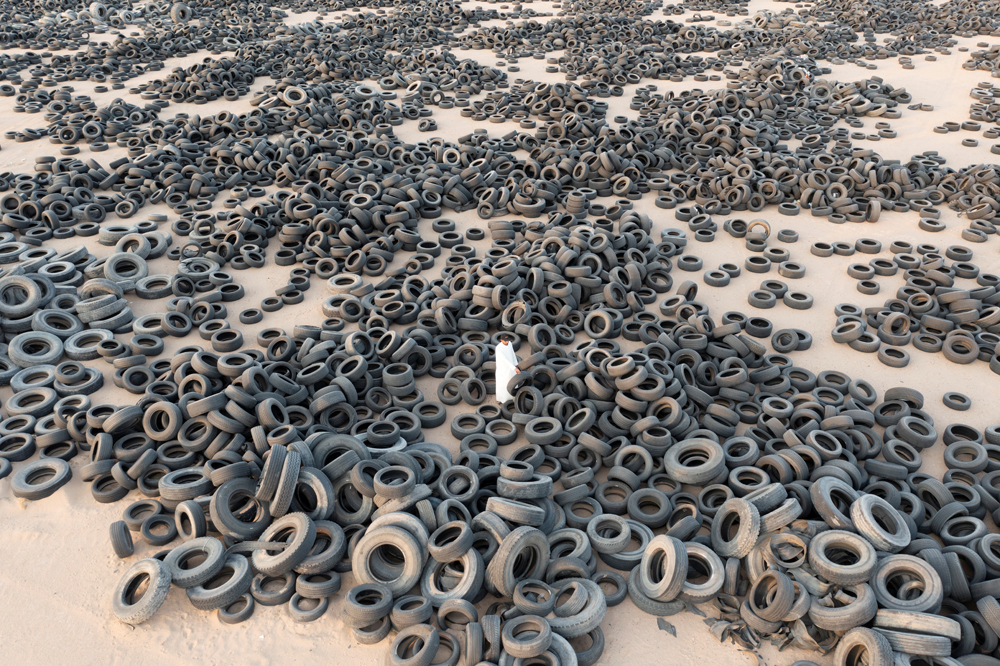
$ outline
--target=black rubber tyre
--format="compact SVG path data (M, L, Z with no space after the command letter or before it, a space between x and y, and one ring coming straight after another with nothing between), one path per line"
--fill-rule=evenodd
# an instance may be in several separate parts
M251 557L255 570L273 576L280 576L291 571L307 557L316 540L316 525L305 513L292 513L275 520L263 533L259 539L264 542L279 543L287 543L287 547L279 551L255 550Z
M510 532L503 540L496 554L491 561L487 571L490 583L503 597L512 597L513 593L518 581L526 578L542 579L548 566L549 558L549 545L544 533L532 527L522 526ZM534 566L518 577L515 573L515 565L521 556L526 557ZM527 557L527 550L533 550L532 557Z
M240 623L248 619L253 615L256 603L253 597L249 594L244 594L231 604L217 610L217 616L221 623L232 625Z
M170 516L165 514L156 514L146 518L143 522L140 532L143 539L149 544L157 547L165 545L174 540L177 536L177 530L174 519ZM158 535L153 533L153 529L158 526L166 527L166 533Z
M841 530L829 530L816 535L809 544L808 556L810 563L819 575L829 582L839 585L851 585L868 582L878 563L875 549L859 535ZM840 565L829 559L826 554L827 548L852 553L856 561L849 565Z
M341 578L340 574L334 571L322 572L324 573L299 575L296 581L295 592L305 598L309 598L316 599L330 597L339 592L341 588Z
M893 650L887 639L878 633L870 629L859 627L847 632L841 639L837 647L834 660L838 664L865 663L869 666L890 666L894 663Z
M390 615L393 626L398 630L411 626L425 623L429 621L434 611L432 604L428 599L417 595L407 595L396 599Z
M21 468L11 477L10 484L13 495L20 498L37 501L50 496L69 481L72 475L71 469L68 462L58 458L45 458L30 463Z
M688 554L689 572L694 566L695 562L699 562L704 570L701 574L708 579L703 583L694 584L690 580L686 581L679 597L682 600L697 603L703 603L715 597L722 587L725 580L725 565L716 553L701 543L692 541L685 543L685 548Z
M552 640L552 629L544 618L533 615L522 615L505 622L502 632L502 642L504 650L513 657L526 659L539 656L549 648ZM521 638L520 634L528 634L526 638Z
M302 561L293 568L295 572L301 574L316 574L330 571L343 557L347 547L347 541L343 529L335 523L328 521L315 521L316 535L313 546Z
M779 622L790 612L795 600L795 594L793 582L789 577L778 571L768 570L756 579L750 589L747 599L751 608L757 616L766 621Z
M150 499L145 499L134 502L123 511L123 520L131 531L139 531L145 519L152 515L163 513L163 507L161 503L156 500Z
M638 582L640 577L638 564L629 574L628 585L628 596L637 607L642 611L648 614L656 616L667 616L674 615L681 612L685 609L685 603L678 601L661 602L653 600L646 596L640 588Z
M442 563L435 560L429 560L424 568L421 576L420 585L421 594L429 599L436 607L448 602L470 601L478 595L482 587L486 569L481 556L477 550L470 548L455 563ZM443 585L440 580L445 569L453 564L462 572L457 581L452 580L449 588Z
M112 610L117 619L126 624L135 625L146 621L153 616L166 599L170 588L171 578L169 569L157 559L145 559L138 562L128 569L116 587L112 598ZM136 591L143 583L147 583L146 589L142 596L137 599L133 598Z
M664 602L671 602L682 592L688 572L688 555L683 543L676 538L665 535L661 535L654 538L644 549L638 572L636 581L629 583L636 585L643 595L657 601Z
M415 624L402 629L397 635L393 641L387 656L386 662L387 666L429 666L437 652L440 644L439 630L427 624Z
M163 563L170 569L173 584L182 589L187 589L206 583L217 575L225 563L226 559L225 548L221 541L213 537L200 537L185 542L170 550ZM188 560L201 557L201 561L197 565L189 567Z
M257 500L254 495L256 484L252 479L242 478L229 481L216 489L210 504L210 515L215 529L228 536L240 541L253 540L259 537L267 527L271 520L267 502ZM230 508L237 498L245 499L247 503L253 502L253 519L248 523L236 517Z
M110 529L110 536L112 547L116 555L121 559L125 559L131 556L134 552L134 546L131 534L126 523L120 520L111 524Z
M901 515L888 502L877 496L869 494L864 494L850 506L850 512L851 518L857 531L863 536L878 550L893 553L898 552L908 545L910 541L910 533Z
M391 623L387 615L372 624L362 627L352 628L352 636L356 642L365 645L373 645L379 643L387 637L391 629Z
M388 616L393 606L393 595L385 585L368 583L355 586L349 591L343 607L343 612L347 617L346 622L354 628L368 626Z
M405 594L420 581L424 560L424 555L418 542L411 533L401 528L387 526L368 531L358 544L352 556L352 569L355 579L362 583L377 583L388 587L393 595ZM384 572L379 568L372 565L381 558L379 552L383 546L392 546L402 554L403 560L402 566L393 567L392 572Z
M263 606L278 606L287 603L296 592L297 575L289 572L278 576L272 576L262 573L255 575L251 583L250 592L256 602ZM272 583L281 581L281 586L276 589L268 589Z
M599 626L606 614L607 608L604 594L598 584L588 579L580 578L568 578L553 582L552 586L556 591L557 597L565 586L575 582L587 589L588 595L586 604L580 612L571 616L550 618L548 622L554 632L568 639L577 637L588 633Z
M555 593L553 589L541 580L524 579L517 584L513 597L513 601L518 610L527 615L547 616L553 609L555 602Z
M502 652L501 637L501 618L496 615L488 614L480 618L480 623L483 633L483 659L494 663L499 661Z
M723 503L714 516L711 527L711 538L713 548L720 557L733 557L742 558L748 556L756 543L761 531L761 521L760 514L756 506L745 499L737 498L732 498ZM732 527L735 523L739 525L735 535L731 535Z
M288 450L274 496L269 505L270 513L273 518L279 518L285 515L290 508L298 480L299 472L301 468L301 458L299 452Z
M467 522L462 521L451 521L437 528L434 533L430 535L427 549L432 558L439 562L446 563L454 561L460 558L472 547L473 539L473 534Z
M275 444L271 449L260 476L255 491L256 499L264 501L271 501L274 496L281 477L288 448L281 444ZM268 413L258 405L257 413L259 418L263 417L261 412Z
M612 593L605 592L606 605L610 608L619 605L626 597L628 592L626 579L620 574L614 571L606 570L595 572L590 579L599 585L603 583L609 583L615 586L616 590Z
M315 599L309 599L294 593L288 602L287 606L289 614L295 622L304 623L316 621L325 614L329 607L329 598Z
M220 579L221 583L210 588L199 585L187 589L187 595L193 606L200 610L213 610L229 606L249 590L253 577L253 573L247 558L238 554L229 554L220 570L207 584Z
M194 500L187 500L177 505L174 512L175 525L178 533L183 540L187 541L204 537L207 533L207 522L204 510L200 504Z
M871 584L880 607L896 610L904 610L916 612L935 612L940 606L943 599L943 587L940 577L932 566L923 560L909 555L895 554L884 557L879 561L871 580ZM900 571L923 584L920 594L912 598L902 599L895 597L888 587L887 581L894 576L900 575ZM951 593L955 594L955 580L958 576L952 575L953 589ZM947 552L946 557L951 558L955 554Z

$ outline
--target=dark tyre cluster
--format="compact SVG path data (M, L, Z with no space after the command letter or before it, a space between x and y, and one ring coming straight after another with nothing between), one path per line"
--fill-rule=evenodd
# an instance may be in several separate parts
M129 560L142 542L161 550L132 564L113 592L112 613L129 625L151 620L173 588L226 625L250 621L258 606L283 606L293 622L317 622L336 596L356 642L385 645L392 666L546 664L590 666L602 658L607 610L625 601L658 618L711 603L710 633L751 651L766 641L834 654L836 664L995 664L1000 633L1000 428L934 422L917 387L878 391L866 379L798 360L813 346L812 333L720 307L682 274L699 272L715 293L745 271L763 276L746 300L753 309L808 310L814 296L792 285L808 271L792 228L776 232L757 213L815 217L815 224L884 223L884 213L915 212L921 231L941 232L944 205L970 220L962 239L985 244L996 231L1000 177L994 165L948 167L934 150L897 162L851 141L895 138L889 121L929 106L880 76L839 83L831 66L946 52L957 35L1000 34L993 3L856 3L831 0L750 16L745 2L707 0L667 6L626 1L570 3L550 17L521 5L471 9L448 2L147 3L50 1L0 7L3 86L15 112L43 113L44 128L9 130L7 141L49 140L61 155L37 158L30 173L0 173L0 384L11 387L0 422L0 472L17 498L41 501L78 476L98 503L123 503L123 516L109 527L111 552ZM904 281L881 308L838 304L832 338L895 369L909 363L911 347L1000 373L1000 278L981 271L968 247L897 243L890 259L857 260L846 269L863 295L878 294L882 275ZM468 135L409 143L395 134L404 125L434 133L449 110L482 125ZM978 84L969 123L941 125L942 132L977 131L996 120L995 88ZM706 268L697 247L715 240L720 224L750 255ZM814 257L878 254L879 241L812 243ZM498 387L496 344L509 335L520 357L513 379ZM247 99L249 112L171 113L171 106ZM292 321L276 311L302 303L313 286L325 294L313 317ZM519 59L542 60L559 83L514 78ZM129 81L203 49L212 57L127 87ZM250 271L262 269L275 293L246 305ZM72 88L85 80L123 92L104 105ZM636 207L644 196L689 228L674 229ZM106 379L136 397L131 405L108 404L100 395ZM973 53L965 68L996 71L996 47ZM941 449L946 471L941 478L922 470L928 449ZM655 81L684 82L689 76L710 89L664 92ZM635 119L607 114L627 88ZM951 391L942 400L953 411L970 409L970 397ZM687 9L749 18L732 25L700 13L677 22ZM105 162L80 154L113 146L124 156ZM158 203L172 212L132 222L145 206ZM312 10L329 20L295 24L289 15ZM463 56L488 50L501 59L492 67ZM877 119L876 135L849 132L866 119ZM95 47L90 33L122 33Z

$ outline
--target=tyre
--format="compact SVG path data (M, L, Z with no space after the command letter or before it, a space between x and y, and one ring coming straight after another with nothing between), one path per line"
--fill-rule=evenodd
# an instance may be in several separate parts
M143 623L153 616L166 599L171 585L171 577L169 569L160 561L153 559L144 559L133 565L124 575L115 589L112 601L112 610L117 619L124 623L132 625ZM141 596L136 597L136 592L144 583L147 587Z
M201 505L194 500L187 500L178 504L174 512L175 525L178 533L183 540L190 540L204 537L207 532L207 522L204 511Z
M296 579L295 592L305 598L317 599L330 597L339 592L341 588L341 577L339 573L332 571L322 573L301 575Z
M246 557L238 554L231 554L226 559L218 574L205 583L188 589L186 594L194 607L200 610L215 610L219 608L228 607L249 590L253 578L253 574L249 562ZM207 588L204 586L216 582L220 583Z
M394 527L380 527L368 531L358 544L352 556L352 569L355 579L362 583L377 583L388 587L393 595L401 595L407 593L421 578L423 558L418 541L405 529ZM394 547L402 556L403 560L402 565L388 562L381 549L386 546Z
M685 584L688 570L688 555L683 543L675 538L663 535L654 538L645 549L642 556L635 585L650 599L663 602L673 601L681 592Z
M504 597L511 597L518 582L526 578L542 579L549 563L549 545L544 533L532 527L523 526L514 530L504 538L496 554L491 561L487 571L492 586ZM533 565L524 571L514 569L520 557Z
M206 583L219 573L226 561L224 544L214 537L201 537L187 541L172 549L163 561L170 571L173 584L183 589L191 588ZM189 562L197 558L202 558L199 563L192 566Z
M289 614L294 621L301 623L311 622L319 619L328 610L329 602L328 598L316 599L312 599L293 594L287 605Z
M733 557L742 558L747 556L756 544L761 531L761 518L757 507L744 499L732 498L723 503L714 516L710 532L713 548L720 557Z
M314 544L306 556L293 570L300 574L315 574L330 571L343 557L347 547L347 541L343 529L335 523L328 521L315 521L316 536Z
M263 606L278 606L287 603L296 592L296 584L297 578L296 574L290 572L279 576L271 576L262 573L254 576L250 588L250 593L257 603ZM274 583L281 583L275 588Z
M878 607L874 593L869 585L863 583L856 585L841 587L842 595L837 595L841 600L844 596L854 597L854 601L845 605L831 606L824 606L819 598L812 598L809 613L809 617L817 627L831 631L845 631L865 624L875 617ZM839 600L835 603L842 604L843 602Z
M316 525L305 513L291 513L276 520L262 533L260 540L264 542L288 544L283 550L271 552L265 549L255 550L251 557L255 569L270 576L280 576L291 571L307 557L315 542L316 536ZM289 460L296 456L289 455Z
M681 600L697 603L702 603L714 598L721 589L725 580L725 566L717 554L709 548L699 543L689 542L684 544L688 555L688 575L690 579L692 571L696 571L702 576L706 578L705 582L696 584L686 581L679 596Z
M255 609L255 599L249 594L244 594L227 607L219 608L217 612L218 619L225 624L238 624L248 619L252 616Z
M125 521L116 521L110 525L110 536L112 547L116 555L121 559L125 559L131 556L134 552L134 546L131 534Z
M192 17L192 12L188 5L184 3L175 3L171 6L170 13L170 18L175 23L187 23Z
M834 660L836 664L852 664L865 663L869 666L892 666L894 661L892 648L887 639L873 630L860 627L848 631L841 639L837 647Z
M628 586L628 596L639 609L648 614L656 616L667 616L674 615L681 612L685 609L685 603L677 601L662 602L650 599L641 589L639 583L639 567L638 565L629 573Z
M258 500L254 495L256 484L252 479L242 478L229 481L218 487L212 497L209 509L213 525L223 534L239 541L254 540L262 534L271 521L267 502ZM253 512L242 511L240 516L252 517L248 522L236 517L230 507L238 504L241 499Z
M396 636L390 648L386 662L388 666L430 666L439 648L439 630L427 624L416 624L402 629Z
M482 588L485 575L485 566L481 556L477 550L470 548L453 564L460 564L462 573L460 578L456 581L452 580L450 586L443 585L440 579L444 571L451 563L443 563L432 559L427 562L422 573L420 584L421 594L428 599L437 607L449 601L460 600L471 601L478 595Z
M819 575L829 582L839 585L854 585L867 582L871 577L878 563L875 550L870 543L857 534L841 530L829 530L816 535L809 544L808 557L810 563ZM841 552L849 553L853 562L850 564L842 564L830 558Z
M11 478L10 483L11 489L15 497L31 500L39 500L50 496L69 481L72 475L71 469L67 461L57 458L46 458L29 463L17 471Z
M550 618L548 622L553 632L567 639L575 638L586 634L598 627L606 615L607 607L604 594L598 584L588 579L578 578L570 578L557 581L551 585L556 591L557 598L563 588L571 583L577 583L588 591L587 602L580 612L571 616Z

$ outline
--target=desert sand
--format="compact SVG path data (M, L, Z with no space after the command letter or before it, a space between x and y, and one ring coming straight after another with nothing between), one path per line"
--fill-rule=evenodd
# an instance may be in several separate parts
M388 642L373 646L356 645L339 616L343 596L353 583L349 573L325 616L312 624L293 623L283 607L259 606L250 621L234 626L221 625L215 614L194 610L181 590L175 589L154 619L136 627L121 624L111 615L110 595L120 576L132 563L159 550L136 539L136 555L124 561L113 555L107 529L133 497L108 506L95 503L86 484L75 477L65 488L41 502L14 499L7 479L0 483L0 662L28 666L48 664L242 664L381 664ZM881 392L893 386L909 386L924 392L927 411L939 426L960 421L981 429L1000 420L997 396L1000 379L981 361L962 367L908 346L912 362L904 369L888 369L871 356L831 341L835 304L849 302L865 307L881 304L904 283L901 276L879 277L880 295L860 295L845 268L858 257L817 258L808 252L813 241L881 240L885 258L892 240L972 247L982 272L1000 273L1000 255L995 238L980 246L962 241L960 233L968 222L942 206L943 232L933 234L917 229L918 214L883 213L877 224L834 224L807 214L784 218L771 206L755 216L767 220L773 230L792 229L800 234L797 244L771 243L789 249L792 260L805 264L808 273L793 286L815 296L813 308L800 312L779 304L769 311L756 311L747 304L747 294L764 278L745 271L726 288L706 287L701 274L673 271L675 284L687 278L700 284L699 299L712 307L713 314L734 310L768 317L777 329L794 326L808 331L815 337L811 351L791 353L797 363L816 372L835 368L853 377L867 379ZM969 90L989 74L961 69L967 55L955 49L931 63L916 55L913 70L904 71L895 60L881 60L874 72L848 64L833 67L832 79L851 81L875 75L910 91L915 101L934 105L933 112L903 111L903 118L890 123L900 136L869 145L886 157L903 160L927 150L936 150L954 167L998 161L988 152L992 142L970 131L938 135L931 128L944 122L968 120ZM676 627L676 637L658 628L656 618L642 613L627 600L609 611L602 626L607 644L601 664L754 665L758 658L714 639L699 616L686 612L666 619ZM314 280L304 302L267 315L260 324L240 327L249 344L261 329L322 322L320 303L327 293L322 282ZM493 135L510 132L514 124L491 125L460 117L459 109L434 110L439 131L421 134L413 121L395 129L399 138L416 143L434 136L455 137L483 127ZM233 273L247 296L230 307L231 320L285 283L290 268L275 266L270 258L265 268ZM742 265L748 253L742 242L719 230L714 243L689 242L689 251L703 258L705 271L727 261ZM0 142L0 171L30 171L34 158L58 152L44 140L27 143ZM248 96L235 103L221 101L206 105L172 104L161 115L248 111ZM782 666L804 658L826 665L832 658L793 649L779 653L766 643L760 651L764 664ZM5 131L43 125L42 117L12 112L12 98L0 98L0 125ZM670 211L657 209L647 194L634 207L652 218L654 235L664 228L686 228ZM560 82L562 75L544 73L545 61L522 59L511 79ZM465 406L448 407L446 426L424 431L426 439L459 450L447 424ZM940 399L946 391L960 391L972 398L973 408L963 413L946 410ZM140 103L124 90L95 94L92 83L71 82L76 93L90 94L99 104L121 97ZM136 398L108 382L93 403L134 404ZM627 105L636 86L627 86L624 97L610 97L608 117L632 114ZM99 257L112 252L89 238L48 241L59 250L84 242ZM940 444L924 453L926 471L939 476L944 470ZM473 211L449 215L461 231L486 225ZM136 315L165 311L162 301L128 299ZM181 346L204 343L194 333L184 338L167 338L165 356ZM655 82L661 91L716 86L687 80L683 83ZM164 232L176 218L165 205L143 207L133 222L155 212L169 215ZM81 155L106 163L125 154L114 145L107 152L91 155L85 146ZM457 54L494 66L496 58L490 51L462 51ZM167 68L186 66L210 56L204 52L167 61ZM174 263L164 257L150 262L150 273L174 273ZM782 10L789 4L751 0L750 15L761 9ZM437 380L424 376L417 385L428 397L435 394ZM958 42L974 50L978 42L1000 43L998 38L979 37ZM527 2L536 12L557 12L550 2ZM315 14L292 14L287 23L315 20ZM164 71L147 73L126 87L165 75ZM980 138L978 148L962 148L961 138ZM419 232L431 238L430 220L423 220ZM490 246L487 240L472 243L480 254ZM87 363L108 373L110 366L99 360ZM71 464L75 471L86 462L81 454ZM258 77L254 92L272 81ZM0 390L4 402L11 396L9 386ZM869 132L875 120L865 119Z

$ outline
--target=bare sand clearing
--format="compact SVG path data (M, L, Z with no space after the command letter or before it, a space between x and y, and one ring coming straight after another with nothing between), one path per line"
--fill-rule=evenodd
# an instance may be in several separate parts
M88 485L76 478L46 501L28 502L12 497L8 480L0 483L0 663L28 666L47 664L199 664L381 664L389 642L369 647L356 644L340 618L342 599L354 581L349 573L325 616L310 625L293 623L284 607L258 607L250 620L234 627L221 624L214 613L196 611L176 587L152 621L133 627L119 623L110 612L110 595L120 576L132 563L159 550L136 538L136 554L122 561L113 554L107 531L130 500L102 506L92 499ZM927 354L908 346L912 362L904 369L888 369L871 356L831 341L835 304L880 305L904 283L901 276L879 277L880 295L860 295L845 268L858 257L817 258L808 252L813 241L853 241L864 236L882 241L884 258L892 241L971 246L982 272L1000 273L996 240L978 246L961 241L960 233L968 222L942 206L945 231L934 234L917 229L918 214L883 213L878 223L835 225L806 213L783 218L773 206L756 216L769 221L772 230L795 229L799 242L782 246L808 268L806 276L792 285L816 298L812 310L796 311L779 304L772 310L756 311L747 304L747 295L765 276L744 272L726 288L704 286L701 273L672 272L676 283L688 278L700 284L699 300L711 305L713 314L734 310L771 318L775 328L798 327L813 333L814 341L810 352L794 354L795 362L816 372L832 368L869 381L881 392L893 386L911 386L924 392L927 412L940 424L963 422L980 429L1000 420L996 390L1000 383L983 362L957 367L939 354ZM869 144L884 156L904 160L925 150L937 150L954 167L998 161L988 151L992 142L973 132L933 134L933 125L968 119L969 90L988 75L960 68L968 55L956 51L931 63L914 56L915 70L903 71L894 60L877 61L877 72L849 65L835 66L830 78L851 81L875 75L912 92L915 101L935 105L934 112L905 111L902 119L890 122L900 138ZM664 664L689 665L756 664L756 657L717 642L697 615L684 613L666 619L676 627L676 637L658 628L656 618L642 613L627 600L609 611L602 625L607 644L602 663L615 665ZM303 302L266 315L260 324L240 327L248 344L260 329L323 321L319 306L327 291L316 280ZM397 136L415 142L438 136L453 138L483 127L493 135L511 132L515 124L489 125L462 118L457 110L434 109L439 131L422 135L412 121L396 129ZM236 281L246 287L246 298L230 307L230 319L285 284L289 268L275 266L270 258L264 269L235 272ZM742 242L720 231L712 244L690 242L691 252L703 258L705 271L727 261L742 265L748 253ZM55 154L55 147L44 140L27 143L2 142L0 171L30 171L34 157ZM161 115L247 111L249 96L235 103L171 104ZM767 664L778 666L806 658L824 665L833 658L793 649L779 653L766 643L760 653ZM0 98L0 127L6 130L45 125L41 117L11 112L12 98ZM671 211L656 209L649 194L634 206L654 220L654 236L663 228L684 228ZM563 76L544 73L544 61L522 59L516 78L556 82ZM424 431L426 439L459 450L447 426L453 416L469 407L449 407L446 426ZM974 400L972 409L964 413L949 411L940 400L947 391L961 391ZM121 97L140 103L125 90L94 94L92 83L71 82L76 93L90 94L99 104ZM93 403L134 404L136 398L108 382ZM939 477L944 470L941 444L924 452L925 470ZM112 251L88 239L49 240L58 250L77 245L83 240L99 258ZM627 107L635 86L628 86L623 97L609 99L609 116L632 114ZM486 225L473 211L449 215L461 230ZM163 302L129 298L136 315L163 311ZM720 85L687 80L683 83L655 82L661 90L681 90ZM204 342L194 333L182 339L166 338L166 356L179 347ZM174 263L164 257L150 262L150 273L174 273ZM497 58L488 51L464 51L459 54L493 66ZM105 164L126 153L115 146L92 157ZM142 208L136 221L151 213L167 213L171 222L176 218L164 204ZM209 56L204 52L167 62L168 67L189 65ZM425 395L435 395L437 381L425 375L417 383ZM787 8L788 4L752 0L749 10ZM959 44L974 49L977 42L998 43L998 38L959 39ZM963 148L959 142L966 137L980 138L979 148ZM554 11L549 2L525 3L539 12ZM423 220L419 232L433 238L430 220ZM291 15L289 24L314 19L315 15ZM150 72L127 86L167 74ZM100 360L87 363L108 373L110 366ZM489 240L472 243L480 254L489 247ZM86 462L81 454L71 464L75 471ZM270 79L258 78L252 90L260 90ZM4 386L0 394L5 402L12 393ZM874 119L868 118L865 130L873 131ZM620 340L626 350L639 344ZM522 437L506 451L525 443Z

